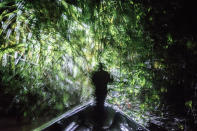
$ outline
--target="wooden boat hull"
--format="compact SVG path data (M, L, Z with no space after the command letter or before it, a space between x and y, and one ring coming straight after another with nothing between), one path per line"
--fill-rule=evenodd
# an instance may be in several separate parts
M97 130L94 125L97 125L96 116L101 115L99 116L104 117L106 118L102 120L103 122L102 130L111 131L148 131L146 128L140 125L133 120L121 111L118 109L107 103L105 103L105 113L103 114L96 114L95 109L95 103L92 101L90 101L69 111L54 119L50 121L38 128L33 131L63 131L61 130L68 131L92 131Z

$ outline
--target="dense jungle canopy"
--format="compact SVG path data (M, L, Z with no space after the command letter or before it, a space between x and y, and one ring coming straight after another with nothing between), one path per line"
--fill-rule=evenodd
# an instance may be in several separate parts
M196 69L197 65L197 20L195 19L197 10L194 3L184 0L94 0L0 0L0 111L0 128L5 129L10 126L8 122L16 118L22 122L33 121L45 121L68 110L77 105L85 102L93 98L92 94L94 89L90 79L91 73L96 70L99 62L103 62L105 69L114 77L114 82L108 85L109 93L106 101L118 107L138 122L152 130L195 130L197 123L197 73Z

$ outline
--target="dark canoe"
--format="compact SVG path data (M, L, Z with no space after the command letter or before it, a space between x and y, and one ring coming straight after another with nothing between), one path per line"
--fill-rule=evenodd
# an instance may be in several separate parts
M95 103L92 101L90 101L67 112L56 118L50 121L38 128L33 131L91 131L95 130L95 111ZM105 103L105 113L107 117L103 121L103 130L108 131L147 131L149 130L140 125L133 120L121 111L118 109L107 103Z

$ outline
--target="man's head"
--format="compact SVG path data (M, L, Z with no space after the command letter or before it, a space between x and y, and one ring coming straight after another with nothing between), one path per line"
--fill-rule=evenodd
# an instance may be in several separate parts
M104 67L102 63L100 62L98 66L98 70L103 70Z

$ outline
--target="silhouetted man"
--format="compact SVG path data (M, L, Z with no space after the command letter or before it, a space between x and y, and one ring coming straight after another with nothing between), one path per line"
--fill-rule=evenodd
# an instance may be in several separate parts
M103 70L103 66L100 62L99 67L99 69L95 72L93 73L92 77L92 81L95 87L96 106L95 107L96 119L95 117L97 124L97 130L101 130L103 125L103 122L105 118L104 105L105 99L107 95L107 84L110 82L112 82L112 79L110 78L110 74L107 72Z
M103 70L103 66L100 62L98 71L94 72L92 76L92 81L95 87L95 91L96 103L97 107L102 108L104 106L104 102L107 95L107 86L108 82L112 82L112 79L110 78L110 74L107 72Z

